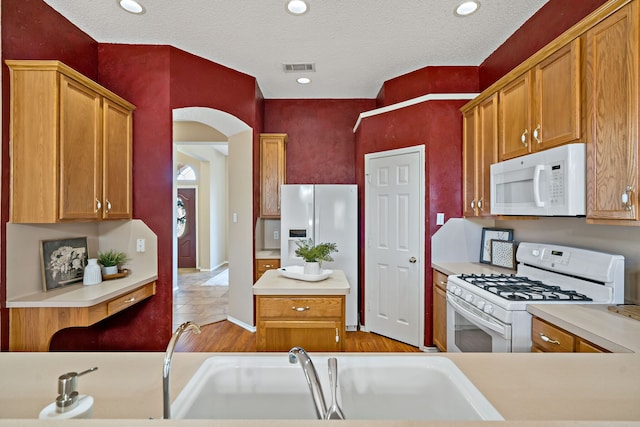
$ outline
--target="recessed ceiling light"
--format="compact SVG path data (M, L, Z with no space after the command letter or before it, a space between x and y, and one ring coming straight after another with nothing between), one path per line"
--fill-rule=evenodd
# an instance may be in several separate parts
M468 16L472 14L477 11L481 4L477 1L465 1L458 6L455 10L455 15L462 17Z
M130 13L136 14L140 14L144 13L145 9L144 8L141 4L134 0L118 0L119 4L121 8Z
M291 0L286 3L285 7L288 12L294 15L301 15L305 13L309 10L309 6L305 1L301 0Z
M304 85L309 84L311 81L311 79L306 77L301 77L296 80L299 84Z

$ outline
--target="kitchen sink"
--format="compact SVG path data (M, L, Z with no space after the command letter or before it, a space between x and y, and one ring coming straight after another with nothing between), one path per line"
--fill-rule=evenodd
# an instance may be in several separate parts
M339 385L338 398L346 419L463 420L503 420L502 416L457 367L454 363L445 357L422 355L372 355L352 354L337 354ZM289 363L287 353L280 354L217 356L206 359L172 404L172 418L191 419L316 419L315 410L309 389L300 366ZM311 354L321 382L326 402L330 403L330 395L327 362L330 354Z

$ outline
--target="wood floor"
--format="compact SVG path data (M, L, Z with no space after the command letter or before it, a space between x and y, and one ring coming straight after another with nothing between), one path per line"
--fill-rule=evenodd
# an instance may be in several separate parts
M228 321L215 322L201 327L201 334L196 335L190 332L184 333L181 337L176 347L176 351L189 352L256 352L256 342L255 333L250 332ZM387 338L376 334L358 331L346 333L345 352L421 352L418 348L396 341Z

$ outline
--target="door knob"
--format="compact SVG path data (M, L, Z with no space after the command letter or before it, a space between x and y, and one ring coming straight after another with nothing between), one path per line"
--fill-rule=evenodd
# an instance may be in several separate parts
M417 261L418 260L414 257L411 257L409 260L410 263L416 263Z

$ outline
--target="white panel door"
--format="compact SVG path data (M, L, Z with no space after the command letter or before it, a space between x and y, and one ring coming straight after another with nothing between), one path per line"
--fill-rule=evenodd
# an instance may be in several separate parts
M365 156L366 185L365 190L365 297L366 301L365 323L368 330L418 347L422 343L424 302L424 225L424 150L421 146L408 149L390 151Z

